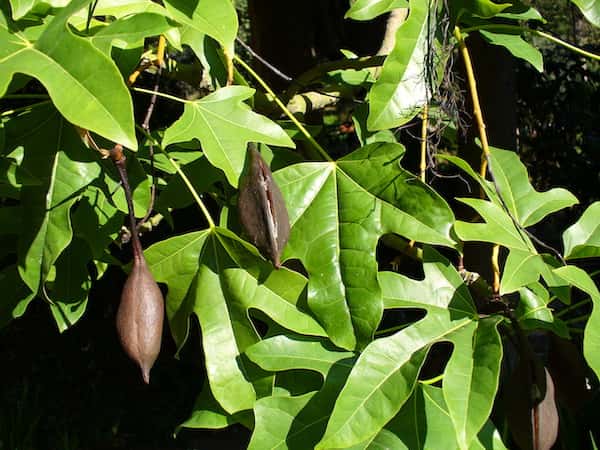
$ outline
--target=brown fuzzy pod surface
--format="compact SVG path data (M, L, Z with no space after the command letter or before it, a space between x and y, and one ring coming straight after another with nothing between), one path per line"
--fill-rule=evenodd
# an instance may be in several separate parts
M140 367L144 381L148 384L150 377L150 371L160 351L164 316L164 300L161 292L149 269L143 256L140 258L134 257L133 267L122 291L120 305L117 314L117 328L121 343L126 352Z

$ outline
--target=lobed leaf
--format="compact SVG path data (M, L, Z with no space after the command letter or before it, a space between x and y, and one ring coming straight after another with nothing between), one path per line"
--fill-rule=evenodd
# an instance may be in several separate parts
M274 177L282 191L288 211L292 230L282 260L297 258L302 262L309 275L308 303L334 343L344 349L353 349L357 346L362 347L370 342L381 317L383 306L377 276L376 246L380 236L387 233L395 233L417 241L450 246L454 245L449 234L454 215L441 197L411 174L401 169L398 163L405 149L399 144L371 144L356 151L335 162L303 163L290 166L275 173Z
M67 24L69 17L88 4L91 0L74 0L57 14L45 28L42 34L34 43L30 41L20 32L15 31L12 23L0 13L0 95L4 95L12 78L15 73L23 73L38 79L46 88L54 104L64 117L72 123L95 132L106 138L135 150L137 145L134 129L133 110L131 98L123 80L115 64L89 41L72 33Z
M267 118L253 112L243 101L251 97L255 93L253 89L242 86L232 86L223 88L196 101L187 102L184 107L184 113L173 125L166 130L162 144L165 148L170 144L198 139L202 145L202 149L207 159L215 166L223 170L231 186L237 187L239 178L243 169L246 156L246 147L249 142L259 142L286 147L294 147L293 143L286 133L278 125Z
M149 266L157 281L168 285L167 312L176 343L180 348L187 337L190 315L194 314L200 323L208 377L212 393L221 406L230 414L239 411L252 408L256 397L252 383L246 379L244 363L239 360L241 354L252 344L258 342L259 336L248 314L250 309L260 310L268 317L286 328L299 333L318 336L325 334L320 326L309 316L298 309L296 305L307 281L300 275L285 269L276 270L259 256L255 250L228 230L217 228L175 237L158 243L146 250L145 255Z

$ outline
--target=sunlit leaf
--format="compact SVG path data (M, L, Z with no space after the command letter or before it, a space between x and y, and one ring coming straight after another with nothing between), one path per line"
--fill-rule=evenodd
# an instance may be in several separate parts
M67 120L83 128L92 130L106 138L135 150L137 146L134 129L133 112L131 98L123 80L113 61L96 48L87 40L72 33L67 24L69 17L88 4L91 0L75 0L61 10L45 28L41 36L33 43L20 33L13 30L13 25L0 12L0 95L4 94L14 74L23 73L38 79L45 87L56 107Z
M256 397L252 383L246 379L240 355L250 345L258 342L259 336L248 316L249 309L260 310L265 315L285 328L308 335L324 335L323 330L310 316L298 309L296 303L307 281L302 276L285 269L277 270L259 256L253 248L225 229L212 229L174 237L153 245L145 253L150 268L157 281L167 284L168 292L166 302L172 333L178 347L182 346L188 335L190 315L195 314L200 324L208 378L212 393L221 406L229 413L252 408Z
M600 222L598 219L600 216L600 202L594 202L586 209L577 222L567 229L563 234L564 249L565 257L570 258L574 258L595 257L600 256Z
M479 30L479 31L486 41L494 45L501 46L505 48L514 56L522 59L530 63L534 68L540 72L544 71L542 53L536 48L523 39L519 34L501 33L484 30Z
M427 53L429 49L429 40L434 20L428 20L429 9L424 1L412 0L410 4L410 12L406 21L398 28L396 35L395 46L386 59L379 78L370 90L369 97L370 109L367 124L369 130L379 130L397 127L411 120L427 102L429 94L427 71L433 69L427 65Z
M571 0L574 4L578 6L581 11L586 18L588 20L597 27L600 27L600 0Z
M243 86L229 86L221 89L197 101L190 101L185 104L183 115L164 133L163 146L179 142L185 142L196 138L200 141L204 154L211 163L224 171L230 184L237 188L239 178L243 168L246 155L246 147L249 142L258 142L287 147L294 147L293 143L287 135L278 125L267 118L251 111L244 101L253 95L254 90Z
M501 350L495 320L478 326L476 312L468 291L460 276L448 261L427 247L424 253L425 280L413 280L401 275L385 272L379 274L386 308L420 308L428 312L425 318L391 336L375 340L362 352L336 402L324 436L317 448L346 448L364 441L379 432L391 418L395 416L411 393L425 355L433 343L448 340L456 345L446 372L445 399L451 403L452 418L462 447L466 446L483 425L491 410L498 379ZM478 384L473 397L457 396L458 386L466 380L472 387ZM475 329L477 337L468 339Z
M309 274L308 303L336 345L348 349L363 346L370 341L383 312L380 288L377 281L377 264L375 253L378 240L385 233L396 233L415 241L453 246L449 233L454 216L444 201L427 186L398 165L405 149L399 144L371 144L356 151L335 162L320 162L295 164L275 173L274 177L282 191L289 214L292 230L282 260L299 258Z
M397 8L408 7L408 0L355 0L352 4L349 10L346 12L345 17L357 20L370 20L378 16Z
M233 55L233 46L235 38L237 34L238 25L237 14L231 1L213 0L192 1L182 0L165 0L164 4L172 17L179 22L192 28L198 32L208 35L219 42L222 46L226 48L230 55Z
M107 55L110 55L110 50L112 46L124 49L139 47L143 46L145 37L161 35L174 26L169 22L165 16L153 13L139 13L114 21L94 35L91 40L95 46Z

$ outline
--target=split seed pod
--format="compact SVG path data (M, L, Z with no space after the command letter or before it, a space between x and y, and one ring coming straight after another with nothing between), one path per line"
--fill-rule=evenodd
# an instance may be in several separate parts
M148 384L150 377L150 371L159 354L161 343L164 313L164 301L161 291L149 270L140 248L140 255L134 255L132 270L122 290L120 305L117 314L117 328L122 346L131 359L137 363L141 370L144 381Z
M238 203L240 221L251 241L261 252L265 256L269 258L277 268L281 267L280 257L289 237L290 230L289 217L280 189L274 181L269 167L257 150L255 144L250 144L248 149L249 155L249 166L247 174L241 181Z

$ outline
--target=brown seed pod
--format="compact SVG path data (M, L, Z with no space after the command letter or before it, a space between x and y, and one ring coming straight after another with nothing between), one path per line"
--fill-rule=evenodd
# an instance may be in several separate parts
M144 381L148 384L150 377L150 371L160 352L164 314L164 301L161 291L149 270L142 253L141 258L134 257L132 270L122 290L120 305L117 314L117 329L122 346L131 359L137 363L141 370Z
M249 155L249 166L248 171L241 181L238 202L239 217L241 223L253 244L260 250L262 254L269 258L278 269L281 265L280 258L284 247L289 237L290 229L289 217L281 191L273 179L271 171L254 144L250 144L248 149Z
M118 169L128 205L131 231L131 238L133 257L132 269L122 290L120 303L116 318L118 335L125 351L140 367L144 381L148 384L150 377L150 371L158 355L160 350L164 317L164 300L162 294L147 265L137 231L131 194L125 164L126 160L121 146L117 144L109 154Z

